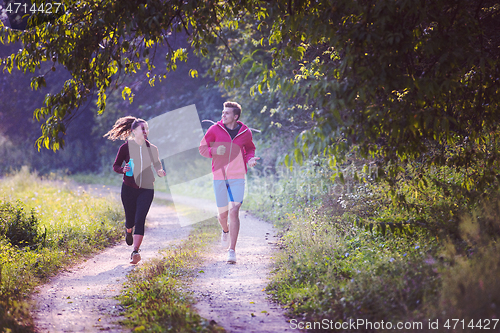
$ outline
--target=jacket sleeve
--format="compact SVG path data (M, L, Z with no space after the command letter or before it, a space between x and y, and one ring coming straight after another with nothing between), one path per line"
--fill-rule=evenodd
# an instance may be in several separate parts
M211 126L203 138L200 143L199 150L200 154L205 157L210 158L212 158L212 153L211 149L210 144L215 141L215 136L213 132Z
M125 144L120 147L115 159L113 166L113 169L116 173L123 174L123 169L122 165L126 158L126 146Z
M154 157L153 165L155 170L161 170L163 167L159 158L159 151L157 147L155 146L154 145L153 154L153 159Z
M248 162L251 158L255 157L255 154L256 148L253 142L253 138L250 129L249 132L249 138L243 147L245 152L244 157L245 163L249 163Z

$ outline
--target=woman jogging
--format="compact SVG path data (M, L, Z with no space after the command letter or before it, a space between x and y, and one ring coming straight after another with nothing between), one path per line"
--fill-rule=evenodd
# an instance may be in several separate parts
M153 166L158 176L163 178L166 174L159 159L158 148L149 142L147 138L149 131L147 122L143 119L127 116L118 119L111 130L103 136L111 140L121 139L126 141L119 149L113 165L113 170L118 173L123 174L123 182L121 192L121 197L125 212L126 218L126 242L129 246L134 245L130 260L130 264L137 264L141 258L139 251L144 235L144 230L145 220L154 196L154 175L151 168ZM132 237L132 232L135 227L134 234Z

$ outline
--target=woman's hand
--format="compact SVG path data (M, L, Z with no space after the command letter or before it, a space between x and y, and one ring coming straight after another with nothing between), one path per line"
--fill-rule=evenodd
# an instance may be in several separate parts
M129 171L130 170L131 170L130 166L127 162L123 168L123 173L125 173Z
M156 170L157 174L159 177L163 177L166 176L166 171L162 169L158 170Z

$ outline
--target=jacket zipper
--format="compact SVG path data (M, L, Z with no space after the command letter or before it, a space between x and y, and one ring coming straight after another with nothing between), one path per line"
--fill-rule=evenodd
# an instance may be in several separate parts
M143 170L142 166L143 162L142 153L142 146L140 146L140 154L141 166L140 171L141 169L140 176L140 183L139 187L142 187L142 170Z
M230 149L228 160L228 163L226 167L225 174L225 180L227 180L227 172L229 165L231 157L232 148L233 142L236 137L240 136L238 135L245 133L247 129L239 133L232 139L231 138L230 134L228 132L225 128L221 126L222 129L229 135L231 140Z

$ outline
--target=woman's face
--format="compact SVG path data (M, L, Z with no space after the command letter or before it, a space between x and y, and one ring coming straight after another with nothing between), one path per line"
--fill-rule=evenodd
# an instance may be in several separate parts
M146 123L140 123L132 132L136 138L138 138L143 139L141 138L147 139L149 132L148 124Z

